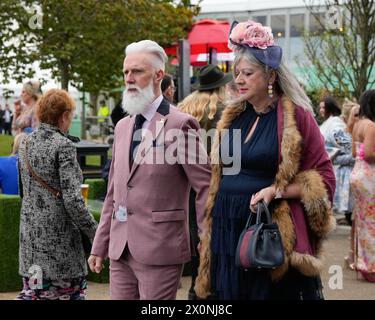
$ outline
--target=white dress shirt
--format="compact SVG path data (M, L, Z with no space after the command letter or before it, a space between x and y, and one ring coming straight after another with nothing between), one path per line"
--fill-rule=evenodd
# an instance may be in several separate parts
M160 105L163 100L163 95L158 96L153 102L142 114L146 120L144 122L142 126L142 136L144 136L145 132L145 128L146 130L149 126L152 119L156 113Z

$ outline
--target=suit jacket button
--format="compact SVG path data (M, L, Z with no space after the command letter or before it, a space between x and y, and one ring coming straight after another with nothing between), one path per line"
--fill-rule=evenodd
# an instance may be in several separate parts
M132 215L133 213L130 209L128 212L129 215Z
M127 186L127 189L130 190L134 187L131 186Z

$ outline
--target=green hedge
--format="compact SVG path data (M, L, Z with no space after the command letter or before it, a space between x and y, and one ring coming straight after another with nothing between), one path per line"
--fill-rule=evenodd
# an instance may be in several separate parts
M91 199L103 199L106 193L106 189L107 187L105 183L104 179L85 179L85 184L88 184L89 186L89 194L88 198Z
M18 254L19 250L19 227L21 203L21 198L18 196L13 196L0 194L0 292L20 291L22 287L22 278L18 275L19 258ZM87 279L94 282L105 283L109 283L109 264L107 260L105 263L105 269L99 274L94 274L90 271ZM95 219L99 221L101 212L97 211L91 211Z
M0 194L0 292L19 291L22 289L22 280L18 273L18 263L19 259L18 255L19 247L19 224L20 220L21 198L18 196L13 196Z

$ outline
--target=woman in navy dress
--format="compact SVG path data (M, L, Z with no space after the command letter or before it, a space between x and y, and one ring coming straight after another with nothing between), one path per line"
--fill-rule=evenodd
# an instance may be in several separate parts
M219 299L323 299L320 275L323 266L321 248L323 239L334 227L335 220L330 208L335 186L335 180L332 165L325 150L323 140L313 115L311 104L296 78L289 70L282 59L282 49L274 43L271 29L253 21L236 24L231 32L230 43L235 55L234 76L241 96L225 109L217 127L218 131L212 147L212 176L205 220L205 230L201 236L200 265L195 288L197 295L203 299L211 295ZM284 247L285 263L274 270L242 270L235 265L235 253L239 237L251 211L256 211L257 203L263 200L273 208L273 221L278 224ZM225 169L241 164L236 174Z
M272 184L277 171L278 159L277 130L277 119L276 108L266 114L258 116L252 106L248 104L242 116L236 119L230 129L241 129L241 171L236 175L227 175L222 177L213 212L213 232L212 237L213 267L213 282L219 298L227 299L232 298L247 298L250 291L241 292L235 279L242 278L240 284L253 274L243 272L233 265L234 259L228 260L228 256L234 258L237 241L249 214L249 206L251 195ZM253 281L260 280L260 288L253 287L258 293L267 282L263 272L258 272ZM246 141L246 135L256 120L258 124L251 138ZM233 142L233 134L230 130L230 146Z

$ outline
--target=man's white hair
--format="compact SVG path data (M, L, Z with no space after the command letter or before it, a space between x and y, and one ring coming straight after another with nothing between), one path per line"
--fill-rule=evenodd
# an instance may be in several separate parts
M152 54L155 58L152 62L153 66L156 70L161 70L159 69L165 70L165 65L168 60L168 58L164 50L159 44L154 41L150 40L143 40L138 42L134 42L128 45L125 50L125 55L128 55L134 53L140 53L147 52Z

